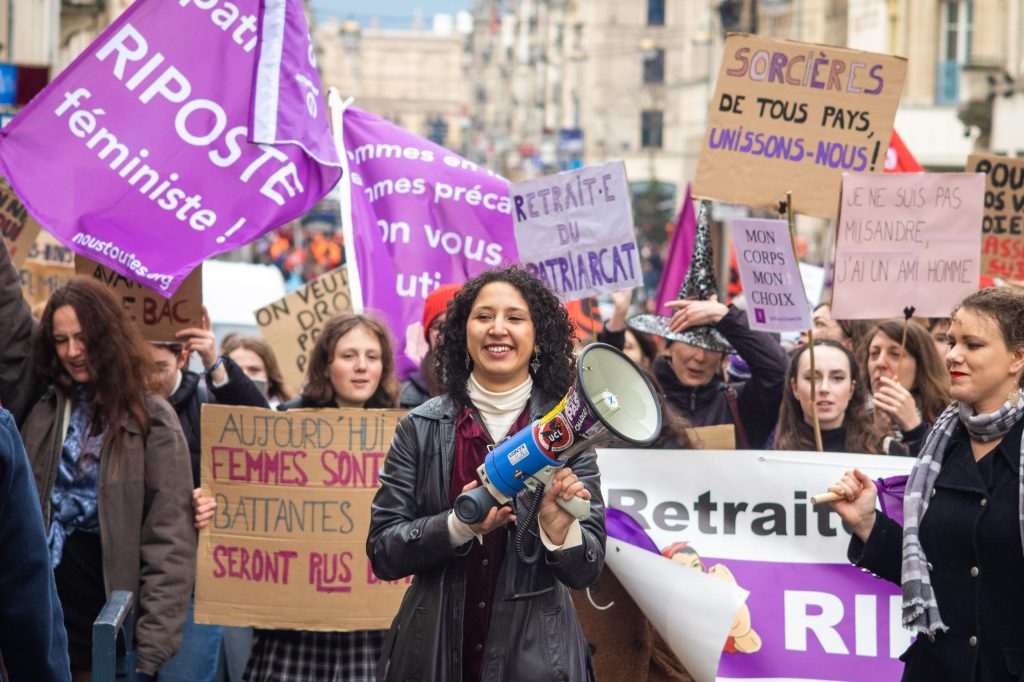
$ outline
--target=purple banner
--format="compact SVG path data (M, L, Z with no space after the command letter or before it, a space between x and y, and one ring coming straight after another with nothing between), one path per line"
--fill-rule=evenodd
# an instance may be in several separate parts
M507 181L490 171L377 116L351 106L343 114L343 133L351 190L351 217L346 219L346 243L350 264L354 259L364 308L385 320L397 339L396 356L398 373L405 377L427 352L422 329L422 313L425 297L441 284L460 283L488 269L518 261Z
M0 167L35 218L69 248L169 297L193 268L212 255L232 250L303 214L335 185L341 173L330 135L301 6L296 0L266 0L268 19L263 21L261 0L219 3L214 0L137 0L0 133ZM250 107L260 116L275 118L260 139L285 143L280 146L250 144ZM267 86L257 98L253 88L258 74ZM264 47L275 49L274 55L261 54Z

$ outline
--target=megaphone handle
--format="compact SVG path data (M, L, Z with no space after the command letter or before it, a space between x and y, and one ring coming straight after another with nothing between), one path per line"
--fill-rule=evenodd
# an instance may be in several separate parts
M590 501L576 496L568 500L558 497L555 500L558 505L571 514L580 521L588 520L590 513Z

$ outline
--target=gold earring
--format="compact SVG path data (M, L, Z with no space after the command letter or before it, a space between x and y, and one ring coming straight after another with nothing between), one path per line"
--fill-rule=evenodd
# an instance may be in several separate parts
M1007 401L1011 406L1016 407L1021 400L1022 394L1022 389L1018 386L1013 389L1007 394Z

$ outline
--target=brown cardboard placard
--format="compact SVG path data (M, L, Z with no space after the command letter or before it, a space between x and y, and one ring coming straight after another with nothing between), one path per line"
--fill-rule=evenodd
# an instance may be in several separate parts
M162 342L177 342L176 332L186 328L202 328L202 268L198 267L188 276L169 300L151 289L112 270L86 257L75 254L75 268L77 273L92 276L104 283L120 298L130 317L139 327L147 340Z
M722 424L718 425L701 427L693 427L689 429L691 438L695 442L701 443L700 449L713 450L736 450L735 427L731 424Z
M379 484L378 473L403 410L340 409L279 411L207 404L202 407L202 477L204 494L215 497L218 505L211 524L199 534L195 616L197 622L260 628L341 631L387 628L396 613L410 578L392 583L375 578L365 553L372 499Z
M906 75L906 58L744 34L728 35L693 188L693 196L775 210L792 190L795 212L827 218L836 218L841 176L844 172L882 172L895 116Z
M46 231L41 231L29 251L23 264L18 269L22 287L22 294L31 307L47 301L55 290L75 276L74 261L74 254Z
M303 384L308 363L309 354L324 323L335 314L352 311L347 269L341 266L306 284L297 290L266 306L253 312L262 337L274 350L280 364L285 382L296 393Z
M969 172L982 172L986 174L985 189L985 208L982 226L981 265L981 275L1017 282L1024 280L1024 159L987 154L974 154L969 157L965 170Z
M15 193L6 178L0 177L0 231L16 269L22 266L42 229L41 225L32 217Z

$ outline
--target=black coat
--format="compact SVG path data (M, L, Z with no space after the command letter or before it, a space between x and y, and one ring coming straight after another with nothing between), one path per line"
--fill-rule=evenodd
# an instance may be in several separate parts
M943 466L936 481L931 502L920 526L920 540L929 564L929 573L944 624L950 629L934 638L919 637L901 658L906 663L903 680L927 682L1024 682L1024 550L1020 536L1019 501L1020 450L1024 419L1013 427L998 447L976 464L965 429L961 426L950 441ZM902 552L902 528L894 521L880 513L867 543L852 538L849 553L851 562L893 582L900 583Z
M71 680L68 646L61 605L56 590L38 496L26 452L11 413L0 408L0 547L4 548L5 559L0 562L0 656L12 680L45 680L54 682Z
M169 399L178 417L189 448L194 486L200 487L201 449L201 404L209 402L233 406L269 407L267 401L259 389L233 360L224 356L224 366L228 376L228 382L220 387L215 387L207 374L202 384L200 375L190 371L183 371L180 385Z
M717 323L716 328L730 343L751 369L751 378L743 382L725 383L718 372L709 383L693 388L683 385L678 379L668 360L662 356L655 361L653 370L668 399L692 425L699 427L736 423L727 400L727 392L730 388L736 392L737 411L751 448L762 449L776 425L783 394L787 369L787 356L772 334L750 330L744 311L730 306L727 314ZM737 445L741 442L737 432Z
M386 581L415 575L386 638L378 680L456 682L461 679L463 616L465 580L462 558L471 545L451 548L447 520L450 510L449 495L455 450L455 425L459 412L445 395L428 401L400 421L380 477L381 485L373 500L367 551L374 573ZM507 544L495 594L484 658L482 679L539 682L555 680L586 681L589 654L567 587L582 588L594 584L603 566L605 541L604 510L595 452L590 448L567 463L592 494L590 518L581 523L583 542L579 546L554 552L545 550L541 561L530 567L518 561L512 540ZM529 404L531 419L543 417L554 403L534 396ZM526 490L515 500L519 510L533 498Z

